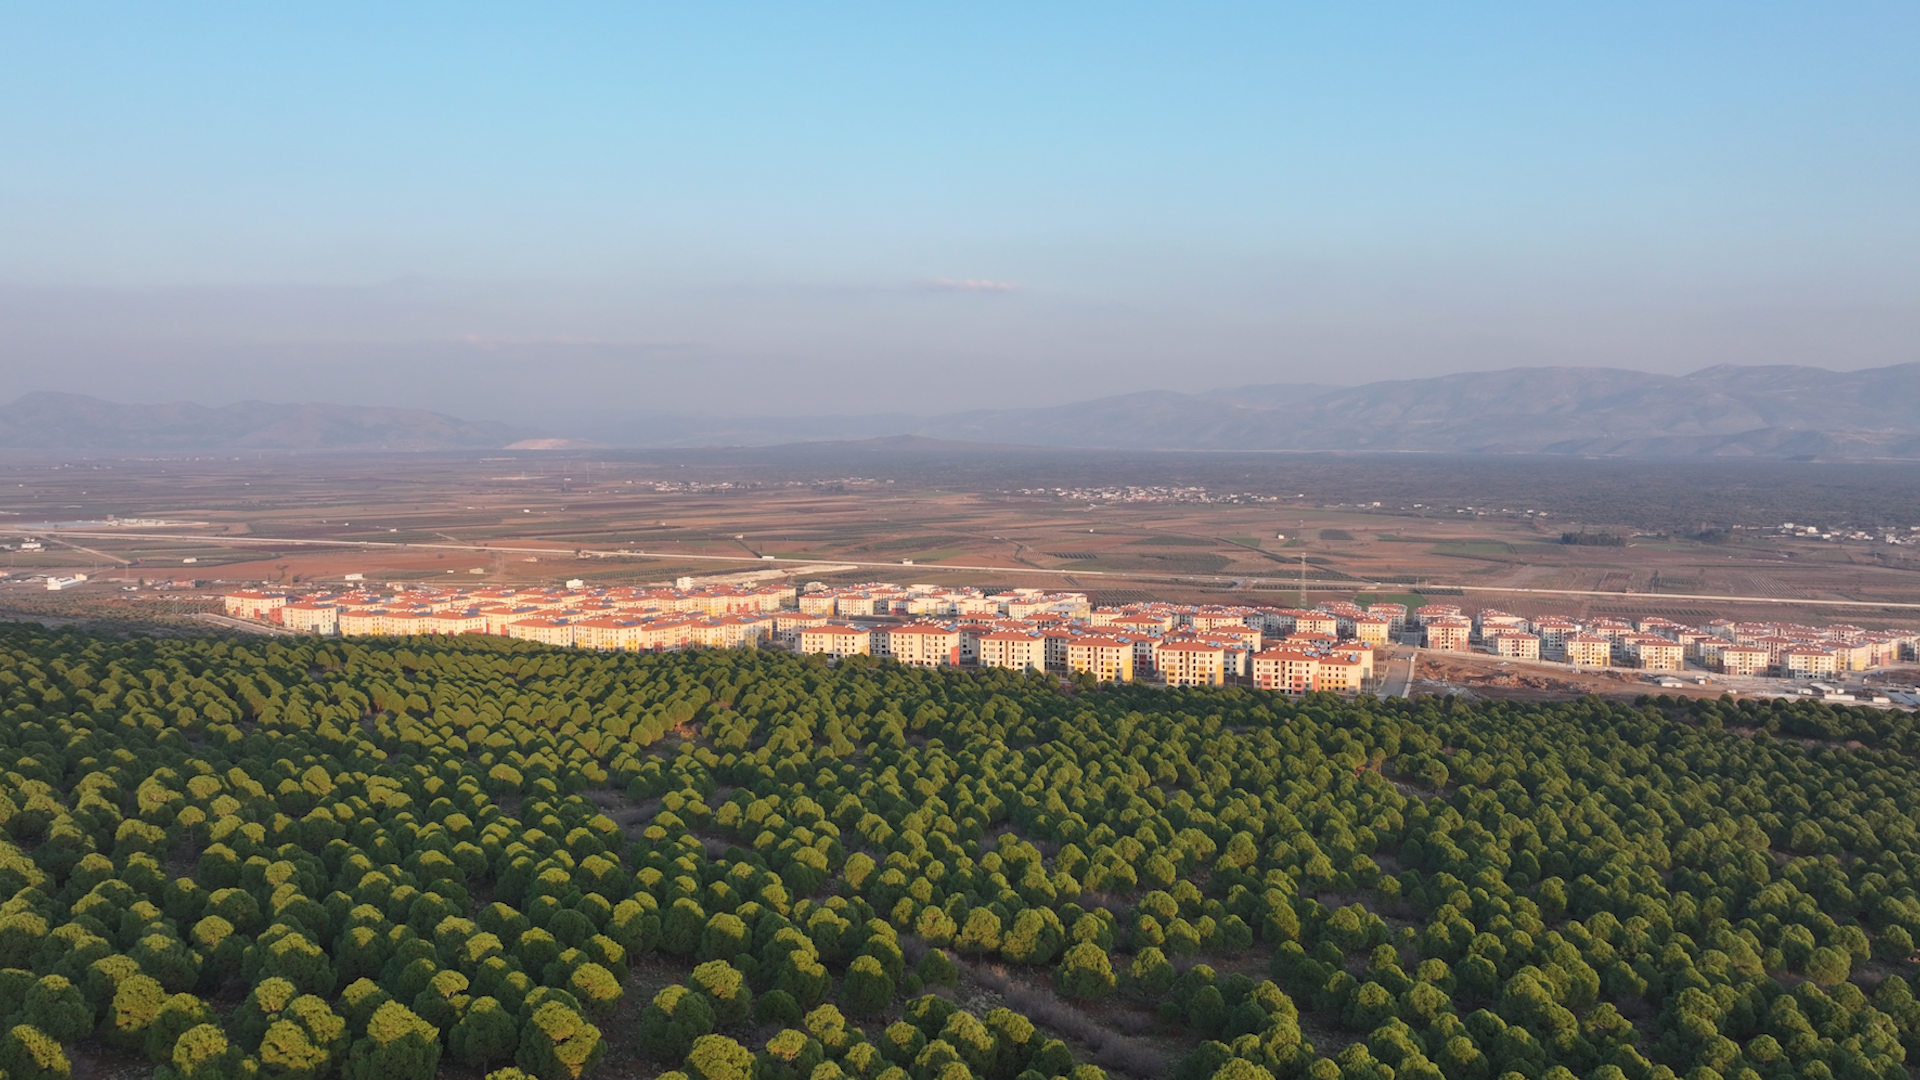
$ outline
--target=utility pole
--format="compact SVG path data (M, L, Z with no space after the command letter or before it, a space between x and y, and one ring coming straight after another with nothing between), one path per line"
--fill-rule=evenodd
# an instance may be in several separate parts
M1301 552L1300 557L1300 582L1299 586L1300 606L1304 611L1306 596L1306 544L1304 532L1305 528L1305 522L1302 518L1300 525Z

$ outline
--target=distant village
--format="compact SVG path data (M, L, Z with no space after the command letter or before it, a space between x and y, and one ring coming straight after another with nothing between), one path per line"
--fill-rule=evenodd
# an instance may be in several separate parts
M1920 633L1716 620L1696 627L1662 618L1530 619L1488 608L1469 615L1459 606L1329 602L1309 610L1263 606L1197 606L1152 602L1095 608L1084 593L1023 589L989 594L976 589L874 582L847 586L766 582L698 586L684 577L670 587L589 588L576 579L564 587L451 589L427 587L301 595L249 588L224 595L225 615L319 636L483 634L586 649L649 652L702 648L774 647L831 657L878 656L917 666L991 667L1088 676L1104 681L1152 680L1172 687L1241 684L1292 694L1375 690L1375 653L1394 643L1590 669L1624 667L1675 680L1688 671L1817 680L1915 659Z

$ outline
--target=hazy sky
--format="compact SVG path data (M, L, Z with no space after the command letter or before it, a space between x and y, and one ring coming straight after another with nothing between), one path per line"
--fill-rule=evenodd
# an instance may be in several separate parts
M1048 404L1104 393L1284 381L1346 382L1528 364L1610 365L1677 372L1722 362L1862 367L1920 359L1920 5L1740 2L1713 4L673 4L0 5L0 399L34 388L75 390L123 400L325 400L423 405L480 417L563 423L621 412L826 412Z

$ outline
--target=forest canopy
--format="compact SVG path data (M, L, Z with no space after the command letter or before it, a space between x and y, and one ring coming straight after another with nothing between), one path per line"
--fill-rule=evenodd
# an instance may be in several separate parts
M602 656L494 638L339 641L114 638L0 628L0 1068L13 1080L66 1076L73 1046L94 1038L150 1059L165 1077L427 1078L444 1064L511 1077L578 1078L617 1052L643 1073L820 1080L1093 1080L1107 1070L1194 1080L1282 1078L1899 1078L1920 1037L1912 958L1920 923L1914 717L1810 702L1349 700L1226 689L1065 686L1043 675L920 669L747 650ZM1086 1021L1139 1035L1128 1047L1177 1049L1166 1061L1105 1051L1084 1037ZM1007 987L1009 1006L969 1010L954 984ZM672 972L666 988L633 996L639 969Z

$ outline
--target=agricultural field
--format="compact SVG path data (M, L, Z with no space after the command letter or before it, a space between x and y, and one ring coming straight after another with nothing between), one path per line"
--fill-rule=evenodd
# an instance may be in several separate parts
M1899 627L1920 618L1920 596L1920 546L1778 536L1783 519L1909 532L1920 489L1910 470L1789 463L1696 463L1683 472L1630 462L1290 455L1025 453L880 442L746 451L633 451L493 457L425 454L70 461L0 459L0 532L43 535L47 550L0 552L11 577L87 572L90 591L181 577L212 582L334 586L356 572L368 580L478 584L633 583L764 570L803 580L867 580L1086 590L1102 603L1122 595L1185 602L1314 603L1368 592L1453 597L1526 615L1692 608L1735 618ZM1615 538L1615 545L1562 544L1567 535ZM109 518L165 522L106 526Z
M1902 1077L1920 1041L1914 958L1920 915L1914 716L1809 703L1643 698L1636 703L1287 699L1245 689L1169 691L730 649L649 656L586 654L495 638L325 641L105 636L0 628L0 894L0 1068L16 1080L136 1071L187 1078L643 1077L934 1080L1130 1077L1226 1080Z

